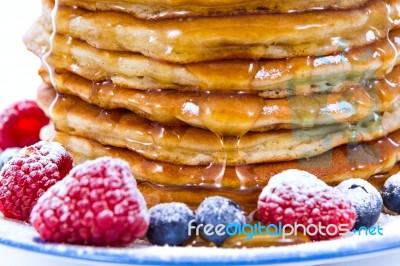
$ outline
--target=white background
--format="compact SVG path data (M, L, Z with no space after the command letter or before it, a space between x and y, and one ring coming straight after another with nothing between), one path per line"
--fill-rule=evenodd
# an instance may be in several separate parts
M0 49L0 70L1 78L0 89L1 93L0 98L0 109L9 104L15 101L23 99L35 99L36 88L40 85L41 81L37 74L37 70L40 65L40 61L32 54L26 50L22 42L22 37L36 18L40 15L41 9L40 0L26 0L20 1L12 0L2 1L0 12ZM72 262L56 262L49 258L17 250L8 249L0 246L0 265L5 266L28 265L72 265ZM372 259L366 259L357 263L345 263L340 265L361 265L365 266L370 265L399 265L400 255L384 256Z
M37 70L40 65L40 61L32 54L26 50L22 41L23 36L30 26L41 13L41 0L24 0L20 1L12 0L2 1L0 12L0 73L1 77L0 88L0 109L6 105L18 100L27 98L31 99L35 99L36 88L40 85L41 81L37 74Z

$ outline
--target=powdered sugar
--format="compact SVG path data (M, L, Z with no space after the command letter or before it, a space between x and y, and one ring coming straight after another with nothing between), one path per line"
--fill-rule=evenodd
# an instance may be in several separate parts
M264 80L268 79L273 80L277 79L282 76L283 72L287 72L292 67L288 67L288 69L286 70L277 69L271 68L273 69L267 69L263 67L257 72L255 78L259 80Z
M398 173L392 176L388 179L386 180L385 185L386 186L400 187L400 173Z
M184 114L189 113L189 114L194 116L198 116L200 112L200 110L199 106L195 104L190 102L186 102L182 107L182 113Z
M64 148L59 143L40 142L20 150L18 154L11 159L4 167L1 172L0 185L0 210L6 217L18 219L24 221L28 221L31 210L40 196L52 186L63 178L69 172L72 167L72 158Z
M360 236L349 233L344 238L333 240L281 247L256 248L250 249L235 249L196 247L167 247L149 246L142 241L138 241L130 247L124 248L98 248L57 244L49 244L37 242L37 233L28 225L7 220L0 218L0 240L1 244L43 253L86 260L109 262L114 262L138 264L142 263L153 264L166 263L183 265L197 263L205 265L214 265L218 263L234 263L240 262L244 264L291 263L295 265L306 265L323 263L324 259L328 259L361 254L366 254L377 251L400 247L400 216L393 216L382 214L378 222L383 228L383 236L365 236Z
M67 152L65 148L60 144L56 142L52 142L42 141L34 145L36 147L40 147L40 153L43 154L43 157L50 161L54 162L58 162L61 158L67 154Z
M96 160L89 161L73 169L69 175L46 192L32 210L31 222L43 240L53 242L63 242L79 244L87 243L95 245L114 245L129 244L134 240L142 237L146 234L149 222L149 216L143 197L137 188L136 183L126 162L119 159L114 159L107 157L103 157Z
M313 65L315 67L323 66L326 65L341 64L345 64L349 63L349 60L343 55L336 55L334 56L327 56L318 58L314 60Z
M268 184L263 190L258 201L258 212L260 220L265 224L276 224L281 223L285 225L291 225L300 224L306 227L311 226L320 225L324 226L314 235L308 234L312 240L322 240L332 238L339 235L339 230L332 234L328 234L327 228L330 226L342 227L344 231L352 229L356 218L356 214L349 200L343 194L326 184L315 176L307 172L296 170L289 170L273 176Z
M357 209L365 211L378 208L380 211L382 204L382 200L378 192L375 187L368 182L362 179L349 179L344 181L337 187L339 190L350 198L352 203ZM373 196L373 200L369 199Z
M136 179L132 178L132 173L128 164L124 161L120 159L108 157L102 157L92 161L87 161L80 165L80 167L75 167L71 172L71 176L83 176L88 174L89 169L93 169L93 173L94 172L104 171L105 175L109 177L116 177L121 175L122 181L128 185L132 185L132 179L133 181L133 185L137 184L136 183Z
M232 221L229 221L232 223L237 222L242 224L246 222L246 219L243 212L241 211L239 206L238 206L230 200L224 197L214 196L215 197L210 197L204 200L197 210L196 217L201 217L205 220L207 219L206 217L210 218L210 214L215 214L217 215L216 219L221 221L225 219L227 216L231 216Z
M150 225L146 235L149 242L153 244L163 246L163 245L180 246L189 241L192 235L188 233L193 231L194 229L189 226L195 219L193 211L186 205L182 203L176 203L171 203L157 204L149 210L150 216Z
M301 189L303 193L298 196L301 197L306 197L306 195L314 193L318 187L328 187L323 181L319 179L315 176L305 171L295 170L297 169L290 169L292 170L287 170L280 173L272 177L269 182L267 187L265 187L260 195L260 198L263 198L267 196L273 196L271 190L278 187L287 186L291 188L295 193ZM301 198L298 198L297 201L301 202L305 199Z
M151 208L150 211L151 219L162 222L169 223L175 222L176 223L183 220L183 216L184 217L188 215L192 215L193 217L193 213L185 204L181 203L162 203L164 204L159 204Z
M382 196L385 207L389 210L396 213L400 213L400 175L399 173L397 174L392 176L388 179L386 181L382 190Z

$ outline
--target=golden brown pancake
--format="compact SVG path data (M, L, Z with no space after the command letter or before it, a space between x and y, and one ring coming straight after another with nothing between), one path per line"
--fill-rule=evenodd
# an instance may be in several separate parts
M395 27L399 17L399 13L395 11L399 0L390 0L389 2L379 1L373 1L362 7L357 9L338 11L318 11L294 14L276 14L198 18L182 19L172 19L157 21L146 21L138 19L130 15L116 12L94 12L72 7L59 6L55 15L55 25L57 33L80 39L85 41L94 47L108 50L137 52L156 59L177 63L185 63L232 58L251 59L326 55L340 52L347 48L369 44L379 39L386 37L388 31ZM47 4L48 9L44 12L47 30L52 31L51 14L51 3Z
M58 71L68 70L95 82L111 81L118 86L145 90L149 88L156 89L164 89L226 91L244 91L254 93L259 93L262 97L277 98L295 95L305 95L330 91L335 92L340 92L365 80L380 79L391 70L397 62L397 53L400 47L400 29L390 32L389 38L385 38L363 47L351 49L342 54L314 57L300 57L278 60L235 60L198 63L183 65L172 64L158 61L137 54L107 51L94 48L84 42L64 36L58 35L53 38L52 56L43 55L49 48L49 35L43 28L40 20L25 37L25 42L28 48L41 58Z
M87 0L59 0L58 2L63 5L76 6L88 9L94 11L116 11L130 13L142 19L156 19L207 16L235 15L272 13L299 12L328 9L339 10L359 7L368 2L368 0L347 0L343 1L333 0L300 0L296 1L290 0L253 0L249 1L241 0L222 0L210 1L198 0L194 1L186 0L173 1L159 0L146 1L138 0L109 0L105 1Z
M315 126L342 123L352 123L364 120L373 112L381 113L387 110L397 98L400 91L400 66L398 66L384 79L376 82L370 87L366 88L359 84L342 93L324 94L319 94L308 96L295 96L283 99L264 99L254 95L234 93L225 94L211 93L150 90L146 92L118 87L109 82L94 84L90 81L69 72L53 74L53 80L56 90L61 93L79 96L82 100L105 109L112 109L125 108L152 121L171 126L183 125L187 124L206 129L212 127L213 131L226 136L234 136L241 135L247 129L254 131L264 131L274 129L289 129L302 127L309 128ZM41 71L43 77L50 84L47 72ZM240 108L230 108L233 106L240 106Z
M239 139L224 137L222 143L220 137L210 131L187 126L166 127L142 118L127 110L105 110L89 104L73 96L56 96L55 90L47 85L39 89L38 102L51 118L55 125L57 130L91 139L106 145L130 149L148 158L173 163L192 165L206 165L212 162L223 162L228 165L241 164L250 164L264 162L273 162L312 157L346 143L358 141L362 142L372 140L383 136L400 128L400 102L399 98L382 116L375 113L371 113L371 118L352 126L348 124L336 124L305 129L271 131L260 133L248 133ZM243 133L248 131L245 127Z
M87 139L59 132L55 133L55 140L63 144L73 156L75 163L79 163L102 156L108 156L120 158L128 162L135 177L139 182L139 187L146 199L148 204L152 205L162 202L185 202L196 208L205 197L216 195L226 196L232 199L248 210L255 208L260 189L267 184L270 177L287 169L298 169L307 171L317 176L330 185L335 185L346 179L353 178L370 179L371 182L376 183L375 177L381 177L376 174L387 173L393 168L400 157L400 131L395 131L386 137L363 144L337 147L327 153L305 160L298 160L273 163L267 163L243 166L225 167L216 165L206 166L190 166L165 163L148 160L134 152L124 149L101 145L100 143ZM387 175L382 175L382 182L386 179Z

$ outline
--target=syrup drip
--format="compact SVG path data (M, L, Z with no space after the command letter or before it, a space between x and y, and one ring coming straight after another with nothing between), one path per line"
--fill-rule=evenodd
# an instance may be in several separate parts
M238 165L242 165L239 149L241 137L253 128L262 111L260 107L262 104L262 100L260 99L256 102L249 102L246 95L240 96L242 95L229 96L228 106L233 108L226 109L226 102L227 97L223 95L219 96L211 95L209 97L199 103L199 119L202 120L207 129L213 132L219 137L221 145L221 152L217 153L217 158L209 167L219 166L221 170L218 176L212 178L217 187L221 187L223 183L223 179L225 172L227 156L228 156L226 152L227 147L233 147L233 154L231 160L236 161ZM250 179L243 175L237 175L239 182L243 184L243 186L249 185L247 180ZM221 132L219 128L229 128L231 133L237 137L229 137L223 136L225 132ZM221 99L225 104L219 103L218 99ZM232 119L234 116L237 120ZM215 101L215 97L217 97L217 101Z
M266 173L257 173L254 169L252 170L253 165L244 165L241 161L246 155L241 151L239 152L241 137L234 137L224 136L214 132L214 136L206 131L197 131L193 128L189 127L166 127L156 123L149 124L146 120L136 117L129 116L130 120L126 120L119 112L103 110L80 104L83 113L90 113L90 116L97 115L96 119L102 126L105 136L111 136L117 132L121 132L126 138L126 142L131 145L140 144L141 149L151 149L152 154L147 155L155 160L163 160L159 155L159 151L169 151L170 148L173 152L177 148L176 144L169 147L168 140L170 140L174 143L181 142L185 143L184 150L189 149L193 143L192 136L199 134L206 134L207 138L202 137L201 139L209 141L215 141L222 148L216 148L213 162L209 167L205 169L202 178L202 182L196 181L197 184L202 183L212 186L212 180L217 187L228 184L224 180L227 171L226 164L227 160L238 162L235 169L237 181L229 179L228 183L243 188L250 187L256 185L265 185L265 183L257 184L255 176L262 177ZM356 144L360 138L360 134L366 125L375 129L376 133L384 129L380 119L380 115L372 113L372 120L365 121L361 121L357 124L352 125L348 125L349 143ZM59 113L65 113L65 110L75 109L68 112L76 114L75 103L66 100L59 96L57 103L52 105L52 111L55 111L55 117L60 117ZM307 134L307 130L292 131L293 137L303 141L304 134ZM130 121L129 125L133 123L141 125L130 128L125 121ZM88 127L84 135L90 137L92 133ZM329 141L323 145L328 145L326 149L331 149L332 145ZM139 154L144 153L139 149L132 145ZM298 168L299 166L292 163L290 168ZM62 125L63 121L58 119L57 124ZM66 122L62 128L71 126ZM255 169L261 169L260 165L256 165ZM70 129L72 133L80 127L74 129ZM97 136L101 143L102 136ZM141 138L142 135L148 136L145 138ZM304 156L307 157L307 149ZM127 130L123 133L121 129ZM343 128L347 125L340 125ZM215 136L213 140L210 137ZM192 147L197 149L196 145Z
M215 95L213 94L198 101L199 114L198 118L202 121L206 128L218 135L222 136L225 132L220 131L221 128L227 128L231 135L236 136L240 139L243 135L253 128L256 122L259 118L262 112L263 102L261 98L248 97L248 95Z
M358 121L367 119L375 112L385 111L397 98L400 91L400 86L392 86L393 81L397 80L400 73L400 68L396 67L390 75L392 82L385 79L365 84L365 88L359 85L350 87L343 93L290 97L286 99L265 99L248 93L238 93L184 92L156 90L150 90L146 92L119 88L110 81L92 83L76 75L67 72L54 76L56 80L56 86L60 92L72 93L80 97L84 100L104 108L120 108L124 107L151 120L162 124L174 126L188 124L197 127L209 129L222 136L244 136L243 132L269 130L276 128L310 128L317 125ZM227 109L226 106L238 106L241 108Z

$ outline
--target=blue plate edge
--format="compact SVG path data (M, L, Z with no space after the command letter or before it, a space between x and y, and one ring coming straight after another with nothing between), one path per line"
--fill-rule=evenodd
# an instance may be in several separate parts
M250 260L246 259L241 260L237 259L220 261L215 258L206 257L192 258L185 257L180 259L166 260L151 258L137 258L133 256L128 256L122 257L121 255L113 254L110 255L103 251L96 251L91 254L85 253L79 254L78 250L79 246L71 246L63 252L56 249L46 248L40 244L36 244L22 243L0 237L0 244L10 247L32 252L64 258L79 260L83 260L95 262L125 264L126 265L132 264L153 265L168 265L172 264L179 265L210 265L210 263L217 263L220 265L239 265L243 264L252 265L263 265L267 264L271 265L288 264L297 262L302 263L308 262L312 263L317 262L330 261L334 259L347 258L364 255L394 250L400 248L400 244L399 240L386 243L378 247L369 245L366 249L358 247L339 251L327 251L307 256L298 256L292 255L284 257L274 256L269 255L265 256L256 256ZM42 244L45 245L53 245L51 244Z

